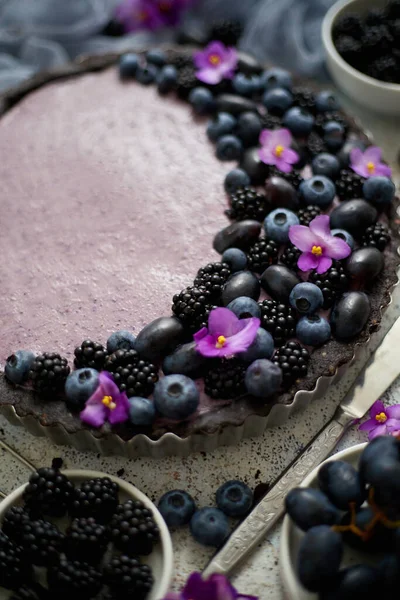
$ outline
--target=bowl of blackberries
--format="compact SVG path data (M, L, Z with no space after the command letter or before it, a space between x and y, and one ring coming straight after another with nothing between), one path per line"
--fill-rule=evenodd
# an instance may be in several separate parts
M337 86L355 101L376 112L392 116L400 116L400 0L341 0L329 10L323 22L322 33L328 69Z
M172 543L166 524L157 509L145 495L125 481L99 472L77 470L61 471L53 466L39 469L32 474L28 483L15 490L0 505L0 598L14 600L90 600L117 600L131 598L137 600L159 600L165 596L171 583L173 563Z
M362 444L338 453L323 463L308 476L300 487L290 491L286 498L286 514L282 532L280 562L282 580L286 596L291 600L366 600L370 599L391 600L398 597L400 588L400 440L390 436L379 436L368 444Z

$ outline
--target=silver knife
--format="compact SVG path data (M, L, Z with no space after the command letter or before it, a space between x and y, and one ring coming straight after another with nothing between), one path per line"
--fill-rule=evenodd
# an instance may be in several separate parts
M295 487L334 450L337 444L354 420L362 418L374 403L400 374L400 362L398 352L400 345L400 316L398 318L368 362L363 372L339 406L331 420L308 445L296 460L291 463L267 494L235 530L222 548L213 558L202 574L207 577L213 573L228 574L259 544L268 532L284 513L284 501L288 491Z

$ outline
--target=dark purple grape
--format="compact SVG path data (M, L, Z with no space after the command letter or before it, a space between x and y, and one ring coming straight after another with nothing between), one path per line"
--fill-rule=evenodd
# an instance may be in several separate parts
M343 552L343 542L340 534L334 531L328 525L321 525L312 528L305 534L301 541L299 549L297 570L299 579L303 586L310 591L316 592L331 588L333 580L338 574Z
M310 488L295 488L288 493L285 502L286 511L298 527L304 531L306 531L318 525L331 525L339 523L340 519L340 513L330 501L324 493L319 490Z
M359 474L353 466L345 461L335 460L324 464L320 469L318 475L318 481L320 488L334 505L341 510L348 510L351 503L353 503L358 507L362 505L366 497L366 489L362 484Z

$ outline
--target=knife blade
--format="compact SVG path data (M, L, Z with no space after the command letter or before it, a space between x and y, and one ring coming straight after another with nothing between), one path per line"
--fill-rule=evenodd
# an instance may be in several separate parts
M363 417L372 405L400 374L400 360L398 360L398 349L400 345L400 316L396 321L368 362L365 368L339 406L330 422L319 432L302 452L288 467L278 479L270 490L239 526L233 532L225 544L212 559L203 572L206 577L213 573L228 574L259 544L268 532L284 513L284 500L290 489L297 487L308 474L329 456L354 420Z

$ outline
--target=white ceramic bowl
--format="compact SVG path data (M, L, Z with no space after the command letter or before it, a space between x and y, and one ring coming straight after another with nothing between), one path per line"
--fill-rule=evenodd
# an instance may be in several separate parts
M301 585L296 574L296 567L299 545L304 534L292 521L286 514L284 520L281 534L280 551L280 571L285 597L289 600L317 600L317 595L306 591ZM361 455L363 450L367 444L363 443L338 453L331 457L311 472L309 476L301 483L300 487L309 487L318 488L317 477L320 467L327 462L338 460L343 460L357 467ZM345 552L343 562L345 565L353 562L357 552L350 551Z
M392 84L381 82L362 73L349 65L339 54L334 45L332 37L332 28L339 18L350 12L365 14L369 9L382 7L387 4L387 0L341 0L332 6L324 18L322 29L322 37L326 55L327 67L337 87L359 104L383 115L392 116L400 116L400 84Z
M118 484L120 491L119 495L121 503L133 499L141 501L153 514L155 521L160 532L160 541L155 547L151 555L147 557L143 557L143 562L145 562L152 568L154 579L154 584L150 594L146 600L161 600L167 593L171 583L173 572L173 551L171 538L167 527L161 515L149 498L132 485L123 480L101 472L86 470L64 470L63 472L73 483L78 484L85 480L95 478L107 477ZM24 484L15 490L4 499L0 504L0 524L8 508L17 505L22 505L22 495L27 484ZM5 600L6 597L4 588L0 588L0 596L1 600ZM60 523L62 527L62 519Z

